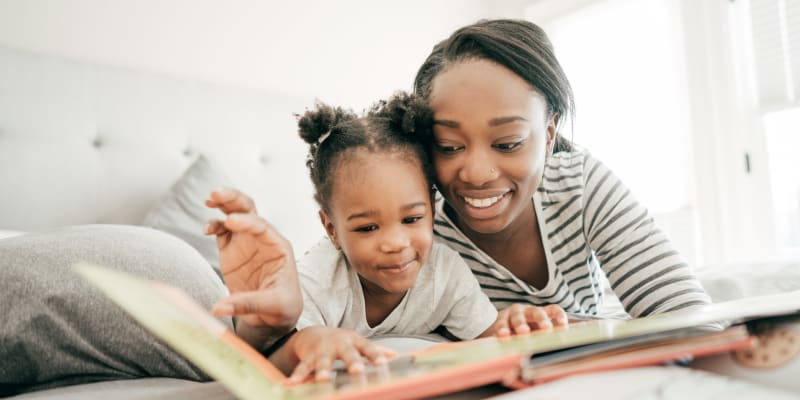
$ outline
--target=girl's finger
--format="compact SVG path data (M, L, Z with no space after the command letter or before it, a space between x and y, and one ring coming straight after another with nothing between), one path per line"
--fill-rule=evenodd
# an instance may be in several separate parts
M289 378L289 383L299 383L305 381L310 375L313 370L313 366L315 362L314 356L309 356L301 360L297 365Z
M226 214L237 213L241 213L256 214L256 209L255 204L251 198L238 190L231 188L221 188L211 192L209 199L206 200L206 206L213 208L217 208Z
M318 354L314 366L315 381L326 381L331 379L332 357L327 354Z
M214 219L209 221L205 227L204 233L208 235L220 235L230 232L224 225L224 221Z
M343 345L340 349L338 353L339 358L344 362L345 366L350 374L359 374L364 372L364 364L362 360L361 354L356 348L354 344L350 343Z
M381 346L379 346L365 339L363 340L359 340L355 345L360 353L364 356L371 362L377 365L381 365L386 363L388 359L396 357L397 353L391 349Z

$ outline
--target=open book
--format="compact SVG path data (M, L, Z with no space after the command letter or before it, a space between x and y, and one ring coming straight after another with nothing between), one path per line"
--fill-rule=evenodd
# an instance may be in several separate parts
M724 330L707 326L717 322L733 323L757 318L800 313L800 291L740 300L631 320L599 320L577 323L566 328L503 339L489 338L439 345L411 354L402 355L382 367L369 367L366 374L355 376L339 372L329 383L306 383L289 386L285 376L263 356L240 339L178 288L135 277L129 274L93 265L82 263L75 266L76 271L109 297L144 326L241 399L269 398L291 399L298 398L364 399L380 397L384 400L427 397L500 382L516 387L543 382L577 373L658 363L694 355L711 354L750 346L752 339L743 326L734 326Z
M276 367L178 288L99 266L82 263L75 266L76 271L110 298L145 327L241 399L380 399L385 400L429 397L439 394L455 392L500 381L509 372L519 367L523 356L515 353L493 354L488 353L476 359L471 358L462 362L457 357L444 363L435 361L419 364L411 354L398 357L383 366L369 366L365 374L354 376L344 372L336 373L330 383L306 383L289 386L286 378Z

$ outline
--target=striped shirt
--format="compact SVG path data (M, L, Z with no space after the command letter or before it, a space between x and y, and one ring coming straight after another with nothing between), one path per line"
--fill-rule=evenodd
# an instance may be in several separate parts
M604 302L604 281L606 277L613 292L628 314L637 317L711 303L709 298L687 264L675 250L666 236L657 228L648 212L610 170L584 150L570 152L559 152L548 158L542 183L532 198L546 255L549 278L545 288L536 288L520 279L477 247L459 230L442 209L445 200L438 195L434 228L437 240L446 243L463 257L496 308L503 309L517 302L538 305L556 304L572 315L609 317Z

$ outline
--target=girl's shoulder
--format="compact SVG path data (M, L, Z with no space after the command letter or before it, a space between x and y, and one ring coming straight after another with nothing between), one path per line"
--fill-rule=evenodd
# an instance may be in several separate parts
M309 286L332 287L343 285L348 286L348 269L340 251L336 249L327 237L323 237L319 242L310 248L301 256L297 260L297 268L302 284Z

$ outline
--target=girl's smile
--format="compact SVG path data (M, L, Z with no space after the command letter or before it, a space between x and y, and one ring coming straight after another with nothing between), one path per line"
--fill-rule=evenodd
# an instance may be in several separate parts
M336 168L336 180L333 185L329 213L321 212L324 226L332 241L341 248L349 264L359 275L367 294L401 298L412 287L431 250L433 238L431 193L421 166L403 154L377 153L359 149L348 155Z

